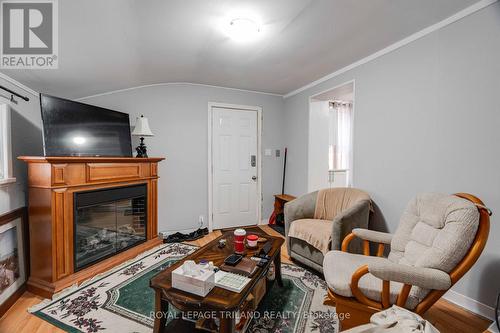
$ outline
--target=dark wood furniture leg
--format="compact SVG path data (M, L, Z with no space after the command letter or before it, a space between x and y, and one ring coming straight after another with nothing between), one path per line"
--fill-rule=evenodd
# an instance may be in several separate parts
M275 270L275 274L276 280L279 286L279 287L283 287L283 283L281 271L281 248L276 255L274 261Z
M153 332L156 333L161 333L164 331L167 319L168 313L168 302L164 301L161 296L161 291L156 291L155 294L155 314L154 327Z
M235 314L226 312L227 313L223 313L219 319L220 319L220 327L219 332L222 333L234 333L236 330Z

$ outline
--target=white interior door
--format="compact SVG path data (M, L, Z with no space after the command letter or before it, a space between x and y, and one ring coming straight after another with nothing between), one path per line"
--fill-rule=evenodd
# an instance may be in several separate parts
M258 167L259 163L257 134L258 130L257 125L258 112L254 110L247 110L227 108L212 107L212 202L213 228L218 229L241 226L254 225L258 223Z

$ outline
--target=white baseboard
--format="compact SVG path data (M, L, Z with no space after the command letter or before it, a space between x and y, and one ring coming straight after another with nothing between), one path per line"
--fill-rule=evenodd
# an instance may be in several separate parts
M268 219L264 219L260 221L259 225L268 225Z
M494 333L499 333L499 331L497 327L495 322L493 322L488 329L489 332Z
M474 313L486 318L490 320L494 320L495 316L495 309L491 307L469 297L459 293L452 290L450 290L442 297L446 300Z

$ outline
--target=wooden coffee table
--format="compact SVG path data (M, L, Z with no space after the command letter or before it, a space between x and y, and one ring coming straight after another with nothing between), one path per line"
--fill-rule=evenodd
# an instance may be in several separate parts
M280 237L272 237L259 228L246 228L248 234L255 234L265 238L272 243L272 247L268 255L272 258L265 267L259 268L251 278L250 282L240 294L216 287L205 297L195 295L173 288L171 278L171 272L181 265L186 260L193 260L198 263L201 259L213 261L214 265L220 267L226 257L233 253L233 232L229 231L199 249L187 257L161 272L151 279L149 286L155 290L155 310L157 314L168 313L169 303L183 312L198 312L214 314L220 321L220 327L219 331L224 333L235 332L235 315L259 281L265 277L272 262L275 264L276 280L279 286L283 287L281 276L281 249L284 239ZM154 325L154 333L165 332L166 317L156 315ZM259 243L258 248L251 250L247 249L246 257L249 257L258 253L265 243ZM227 245L222 249L218 247L218 241L223 238L227 239Z

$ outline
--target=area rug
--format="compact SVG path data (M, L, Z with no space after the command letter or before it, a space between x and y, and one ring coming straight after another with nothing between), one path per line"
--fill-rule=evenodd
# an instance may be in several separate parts
M57 295L51 300L47 300L28 310L33 314L68 332L142 332L152 333L154 308L154 292L148 285L151 277L196 250L197 247L184 244L165 244L144 253L132 260L108 272L97 276L81 285L70 288ZM327 333L337 332L338 326L334 308L322 305L327 289L325 281L316 275L295 265L282 264L282 273L284 288L275 285L266 295L255 312L251 314L251 321L246 331L248 333L304 333L308 332ZM170 320L183 314L172 309Z

